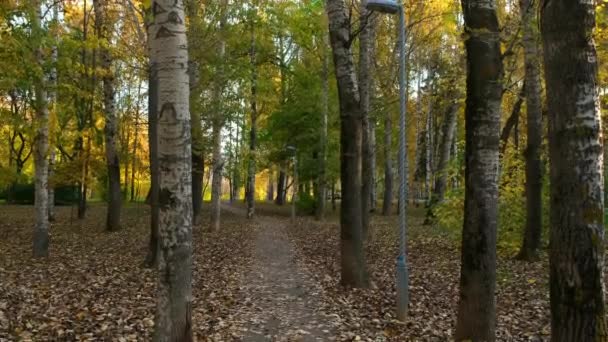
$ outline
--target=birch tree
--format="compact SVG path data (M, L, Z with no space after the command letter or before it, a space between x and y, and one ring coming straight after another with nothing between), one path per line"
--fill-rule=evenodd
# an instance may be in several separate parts
M549 145L551 165L550 261L550 289L552 341L604 341L608 339L608 329L606 323L604 295L604 205L603 144L598 87L598 63L594 39L595 19L595 2L586 0L553 0L543 3L541 10L541 27L544 55L549 119Z
M118 120L116 116L115 104L114 75L112 68L112 56L109 47L111 38L107 14L108 14L107 0L94 0L95 24L96 34L101 41L101 45L99 50L100 60L100 66L103 71L102 79L103 83L103 106L105 122L104 133L105 151L108 174L108 204L106 222L106 230L111 231L117 231L120 227L120 215L122 203L122 198L120 180L120 164L117 146L117 138Z
M497 6L495 0L462 0L465 24L467 63L467 91L465 116L466 128L465 167L465 200L461 255L460 295L455 335L456 341L494 341L496 318L495 308L496 254L496 243L498 207L498 183L500 109L502 93L502 67Z
M151 9L152 21L150 28L150 50L156 69L156 76L158 84L158 144L160 179L159 202L159 239L157 298L155 321L154 341L193 341L191 313L192 301L191 276L192 270L192 184L191 135L189 101L188 46L186 34L184 5L182 0L153 0Z

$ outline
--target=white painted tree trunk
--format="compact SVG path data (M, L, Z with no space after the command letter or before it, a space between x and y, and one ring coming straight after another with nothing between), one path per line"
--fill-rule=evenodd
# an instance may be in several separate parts
M158 145L160 176L159 207L159 236L158 275L154 341L192 341L192 293L191 284L192 262L192 184L191 135L189 101L188 45L186 33L184 5L182 0L153 0L152 5L152 23L149 29L151 37L150 46L152 58L156 66L158 85Z
M35 131L34 145L35 179L35 224L33 238L33 253L34 257L48 257L49 240L48 199L48 177L49 117L48 100L46 76L42 76L36 81L35 90L36 120L34 121ZM34 1L35 10L32 15L33 33L36 38L41 38L44 33L40 24L42 13L41 8L42 4L38 1ZM44 63L42 47L38 47L35 53L38 65L42 67Z

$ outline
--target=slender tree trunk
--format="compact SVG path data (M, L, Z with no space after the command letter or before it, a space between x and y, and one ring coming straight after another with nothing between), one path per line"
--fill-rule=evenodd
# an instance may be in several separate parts
M150 46L152 59L156 66L156 73L158 84L158 143L160 178L159 203L159 235L160 239L158 261L157 305L153 341L193 341L191 273L192 269L192 163L191 134L189 106L189 92L190 76L188 72L188 55L184 8L182 0L155 0L152 9L152 24L150 28Z
M433 126L432 122L433 108L433 101L432 96L433 90L431 85L431 89L429 95L429 99L428 110L426 119L425 138L425 201L429 201L431 196L432 188L431 190L432 166L433 147L432 136L432 132Z
M370 199L370 212L376 212L377 206L377 199L378 195L377 184L377 171L376 173L377 166L376 145L377 147L376 138L376 127L377 123L376 119L374 115L369 117L369 136L368 134L369 142L369 165L371 174L370 179L371 186Z
M549 143L551 163L551 216L550 253L550 285L552 341L608 341L604 296L604 214L603 143L598 85L598 62L593 34L595 26L595 2L584 0L553 0L544 3L541 13L541 25L544 55L549 119Z
M213 152L212 156L213 160L212 172L213 170L212 183L211 206L211 229L217 232L220 228L222 178L224 162L222 157L221 142L221 132L223 125L223 101L224 77L224 71L223 64L220 65L216 79L215 100L216 101L215 116L213 119L212 135L213 145ZM220 23L220 39L219 58L221 64L225 57L226 41L225 43L224 33L226 22L227 4L227 0L222 1L222 15Z
M393 184L394 176L393 172L392 137L392 119L389 113L385 113L384 122L384 193L382 215L389 216L392 210L393 196Z
M286 175L284 162L281 162L278 180L277 183L277 193L275 203L278 205L282 205L285 203L286 179Z
M48 201L48 160L49 138L49 114L46 76L42 75L37 82L35 90L36 104L36 117L35 124L36 132L34 140L35 184L35 224L33 238L33 253L34 257L48 257L49 240ZM34 1L34 10L32 14L33 31L36 39L42 39L43 31L41 27L41 21L42 15L41 8L42 4L38 1ZM37 63L41 68L44 62L42 48L37 48L35 52Z
M268 177L267 190L267 194L266 198L268 202L269 202L273 201L274 197L274 171L272 168L269 170Z
M467 92L465 118L466 126L465 207L461 254L460 296L455 335L456 341L494 341L496 324L495 299L496 265L496 244L498 205L498 183L499 146L502 66L496 1L492 0L462 0L465 23L467 62Z
M359 36L359 75L358 79L359 83L360 102L362 122L362 179L361 202L362 230L364 239L367 239L369 228L371 197L373 176L371 161L370 130L370 122L369 118L372 83L371 64L373 59L374 25L370 18L366 8L367 0L362 0L360 4L360 21L364 27Z
M160 173L159 166L158 143L158 81L156 67L150 50L150 60L148 100L148 133L149 153L151 180L151 186L149 192L149 202L151 213L149 246L144 265L151 268L157 265L159 245L159 195ZM149 41L153 38L149 36Z
M201 114L197 109L190 112L191 124L192 146L191 150L192 176L191 194L193 217L193 225L198 226L201 224L202 218L201 212L203 203L204 190L204 177L205 173L204 166L204 155L205 151L204 144L204 139ZM185 5L190 24L188 26L187 36L190 41L197 41L202 40L202 24L201 17L198 12L198 8L199 4L193 0L183 0ZM198 62L191 57L188 64L189 86L190 92L198 97L199 87L198 77L199 71L199 67ZM192 52L193 51L189 51L189 56Z
M58 47L59 41L58 32L54 37L54 43L51 54L52 66L49 77L49 84L51 84L53 88L49 95L50 102L52 103L52 111L50 114L49 127L50 135L49 139L50 143L49 152L48 179L48 218L49 222L55 222L55 201L54 184L52 178L54 170L56 157L55 140L53 137L55 136L55 125L57 118L57 92L58 80L57 75ZM53 4L53 20L55 25L59 25L59 4Z
M219 231L220 227L221 201L222 169L223 171L223 159L221 153L221 125L218 123L214 123L213 132L212 131L213 149L212 187L211 202L211 228L215 231Z
M362 116L359 93L351 48L351 42L350 31L351 25L346 6L343 0L327 0L326 7L329 20L329 29L339 95L341 125L340 130L341 156L341 186L342 196L340 218L341 234L341 281L342 285L354 287L368 287L369 281L363 245L364 239L362 223L361 178Z
M327 35L324 35L324 44L322 62L322 70L321 74L322 82L321 107L321 119L320 142L320 149L318 169L318 177L317 184L318 188L317 195L315 213L315 218L320 221L324 220L326 208L327 186L327 148L328 126L329 104L329 57L327 51L325 50L329 44Z
M134 202L136 197L135 188L136 188L135 183L136 174L137 166L137 159L138 161L137 154L139 141L140 109L140 103L141 81L138 86L138 93L136 109L135 118L135 130L133 148L132 152L132 156L133 160L132 161L131 174L130 201Z
M255 27L257 14L255 13L257 9L254 4L252 10L252 16L250 26L251 43L250 48L251 76L251 121L249 145L249 151L247 173L247 189L246 193L247 211L247 218L253 218L255 210L255 195L256 185L255 187L256 159L257 129L257 118L258 114L257 109L257 68L256 45L256 40Z
M539 42L539 36L535 19L537 11L537 0L520 0L520 10L522 18L524 54L525 58L526 80L527 136L527 146L525 155L526 161L526 225L523 242L518 258L525 260L535 260L541 243L542 219L542 169L540 152L542 141L542 115Z
M454 138L457 116L460 105L458 95L451 93L449 95L453 102L449 106L444 119L442 127L442 132L443 140L442 140L439 152L439 158L436 171L437 176L435 180L435 185L431 202L427 216L432 217L432 209L434 205L443 201L447 187L447 170L450 157L450 152Z
M115 231L120 229L120 217L122 201L120 178L120 165L117 147L117 140L116 135L118 127L118 121L115 111L115 105L114 74L112 70L112 58L111 53L105 45L110 43L111 39L109 25L106 15L108 11L106 0L94 0L95 23L97 35L102 42L100 49L101 67L104 71L102 79L103 81L103 92L104 98L103 103L105 122L104 134L106 159L108 172L108 204L106 222L106 231ZM127 184L127 177L125 177L125 184Z
M521 113L521 107L523 103L526 92L525 89L526 89L525 82L521 90L517 100L514 105L512 111L505 124L502 130L501 135L501 155L505 152L509 138L511 135L511 133L514 129L519 121L520 111Z
M126 198L128 192L129 182L128 183L129 175L129 158L128 154L129 148L129 144L131 140L131 131L129 127L128 128L130 120L126 119L122 121L125 127L122 131L126 131L126 136L124 140L124 145L123 149L122 149L126 156L123 161L124 169L124 185L122 189L122 196ZM130 104L127 110L129 112L129 116L131 115L130 110Z
M91 150L90 141L90 136L87 136L84 148L80 153L83 155L81 156L82 162L82 169L81 180L79 186L79 200L77 213L77 217L81 220L85 218L87 207L88 186L89 168L90 148Z

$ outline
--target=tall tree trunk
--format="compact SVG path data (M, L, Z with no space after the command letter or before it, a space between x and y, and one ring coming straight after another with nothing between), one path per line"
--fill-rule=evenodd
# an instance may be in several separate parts
M362 0L360 4L360 23L364 26L359 36L359 86L362 127L362 179L361 202L362 230L364 239L368 237L370 214L370 210L373 175L371 161L370 130L370 122L369 118L372 83L371 66L373 58L374 28L373 21L370 19L368 10L366 8L367 0Z
M211 200L211 228L215 231L219 231L220 227L221 201L222 169L223 171L223 159L221 153L221 123L214 123L212 135L213 145L212 189Z
M224 78L224 70L223 63L225 55L226 44L224 34L227 12L227 0L222 1L222 12L220 24L220 41L219 56L220 66L216 77L215 92L215 99L216 103L212 131L213 151L212 155L213 161L212 172L213 170L212 182L211 205L211 227L214 231L218 231L220 227L222 177L224 161L222 157L221 132L223 125L223 102Z
M86 142L79 143L85 145L82 151L80 151L82 163L81 175L81 179L79 185L79 200L78 205L77 216L80 220L84 219L86 214L87 208L88 185L89 171L89 163L91 146L90 137L91 136L87 135Z
M433 124L432 120L433 112L433 88L431 84L429 96L428 110L426 119L425 138L425 201L429 201L431 196L432 189L431 188L432 169L433 145L432 136ZM432 83L432 73L430 77Z
M376 117L373 115L369 117L369 136L368 134L369 142L369 166L371 175L370 176L371 189L370 192L370 212L372 213L376 212L377 206L377 199L378 195L377 184L377 171L376 173L377 166L376 145L377 147L376 138L376 128L377 124Z
M539 44L539 37L535 18L537 11L537 0L520 0L520 8L523 30L523 42L525 62L527 125L527 146L525 154L526 162L526 225L523 242L518 257L524 260L535 260L541 243L542 219L542 169L540 152L542 141L542 113Z
M326 50L329 44L327 35L324 35L321 78L322 78L321 111L320 149L318 164L318 175L317 184L318 188L316 201L315 216L316 220L323 220L325 216L327 196L327 151L328 129L329 101L329 57Z
M57 32L53 38L54 42L51 52L51 58L52 66L49 75L49 83L52 87L52 91L49 92L49 102L51 103L52 109L49 119L49 140L50 144L49 148L48 175L48 218L49 222L55 221L55 216L54 185L52 182L52 176L54 168L56 156L55 141L54 141L57 105L57 71L58 47L58 34ZM54 25L59 25L59 4L53 4L53 21Z
M150 231L150 235L147 255L143 265L150 267L157 266L159 246L159 194L160 176L158 146L158 84L157 69L150 50L149 62L150 64L149 68L148 113L148 134L151 186L149 192L149 203L151 212ZM153 40L149 32L148 41Z
M271 168L268 173L267 191L267 195L266 198L268 202L271 202L274 198L274 170Z
M55 165L56 156L55 139L54 140L57 115L57 85L58 87L57 67L58 55L59 33L56 33L53 38L54 42L51 53L52 67L49 76L49 84L52 85L52 90L49 95L49 99L52 104L52 112L50 113L49 124L50 138L49 136L50 145L49 150L48 181L48 218L49 222L55 222L55 195L52 177ZM54 25L59 25L59 4L57 3L53 5L53 19Z
M518 123L522 105L525 97L526 91L525 92L526 87L525 82L521 90L519 95L513 107L512 111L505 124L501 132L501 154L504 154L512 131Z
M191 128L192 144L191 148L192 176L191 194L193 217L193 223L196 227L201 224L202 218L201 214L203 201L204 190L204 157L205 149L203 145L204 141L201 112L195 110L190 112L191 120ZM190 24L188 27L187 36L190 41L197 41L202 39L202 26L201 17L198 12L198 8L199 4L193 0L183 0L186 7L187 15L190 20ZM199 70L199 65L193 58L189 58L188 72L189 78L189 87L190 91L194 96L198 96L199 86L198 78ZM189 50L189 56L193 52Z
M48 257L49 236L48 205L48 160L49 138L49 114L47 92L46 76L43 75L37 80L35 89L36 105L36 119L34 124L36 129L34 141L35 183L35 224L33 238L33 253L34 257ZM40 1L34 1L32 6L36 6L32 14L33 32L36 39L42 39L44 33L41 26L42 13L41 8L42 5ZM42 67L44 63L42 47L38 47L35 52L37 64Z
M120 172L120 165L117 147L116 134L118 126L118 122L115 111L115 105L114 74L112 70L112 58L111 53L106 45L110 43L111 35L106 15L108 11L106 0L94 0L95 24L98 38L102 41L100 49L100 55L101 61L100 65L104 72L102 77L103 85L103 105L105 121L104 135L106 160L108 172L108 204L106 222L106 231L115 231L120 229L120 217L122 201L121 195ZM125 184L128 184L127 179L125 176Z
M138 86L138 92L136 109L135 118L135 126L133 147L132 154L131 180L130 193L130 201L134 202L136 197L135 188L136 188L135 183L136 174L137 166L137 160L138 162L137 154L139 141L140 109L140 103L141 81Z
M251 98L250 102L251 108L251 121L249 145L249 151L247 173L247 189L246 193L247 211L247 218L253 218L255 210L255 187L256 159L257 127L257 118L258 114L257 109L257 68L256 45L256 38L255 29L257 13L257 7L253 4L251 21L250 32L251 37L250 52L251 76Z
M392 136L392 119L389 113L385 113L384 122L384 193L382 215L389 216L392 210L393 194L393 182L394 178L393 171Z
M341 188L342 196L340 216L341 237L341 285L356 287L368 287L369 281L363 245L364 239L362 226L361 177L362 117L359 93L351 48L352 39L350 30L351 25L346 6L343 0L327 0L326 8L329 20L329 30L339 95L341 125L340 130L341 156Z
M500 114L502 91L502 67L497 6L495 0L462 0L465 23L467 62L467 90L465 120L466 124L465 173L465 207L461 254L460 296L455 335L456 341L494 341L496 320L495 305L496 259L496 244L498 205L498 185Z
M285 162L281 162L280 167L279 175L277 183L277 193L275 203L278 205L283 205L285 202L286 181Z
M439 159L437 164L435 185L427 217L433 217L432 210L434 205L443 201L447 187L447 170L450 157L450 152L454 138L455 129L457 120L457 116L460 105L459 100L459 95L452 93L448 95L453 102L449 106L445 116L442 127L442 140L439 152Z
M193 337L191 316L192 306L191 274L192 270L192 165L191 133L189 106L189 90L188 55L184 8L182 0L154 0L152 8L153 22L149 29L151 38L150 45L152 59L156 66L156 74L158 82L158 143L160 178L159 203L159 235L160 239L158 261L157 305L153 341L192 341Z
M595 2L586 0L553 0L544 3L541 13L541 26L544 56L549 118L549 143L551 166L551 183L550 285L552 341L608 341L608 332L605 313L603 268L604 264L604 211L603 146L599 95L598 90L598 61L593 34L595 26Z

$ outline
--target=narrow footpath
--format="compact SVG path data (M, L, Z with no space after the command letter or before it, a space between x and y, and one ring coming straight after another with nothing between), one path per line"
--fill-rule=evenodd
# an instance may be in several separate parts
M322 287L313 279L305 268L298 264L294 246L288 239L285 226L289 221L276 218L260 216L254 219L252 226L255 231L255 241L253 254L254 260L249 271L244 278L242 286L241 303L234 314L235 322L245 322L241 329L243 341L335 341L336 328L340 323L336 317L320 311L325 296ZM240 209L231 207L226 209L235 212Z

